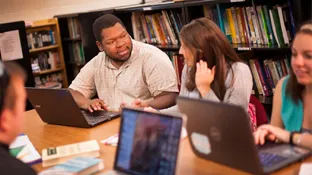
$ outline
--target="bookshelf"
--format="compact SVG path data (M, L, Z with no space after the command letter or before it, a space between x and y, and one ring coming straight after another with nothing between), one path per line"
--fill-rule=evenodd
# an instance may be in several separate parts
M260 64L259 71L265 81L261 86L268 86L267 88L271 89L267 75L263 66L265 60L271 60L278 64L279 60L283 60L290 56L290 46L294 28L299 26L304 21L312 17L308 10L300 10L311 6L311 2L303 0L278 0L274 1L268 0L187 0L180 2L168 2L119 7L108 9L67 15L67 16L62 15L59 19L60 23L64 23L64 28L61 27L61 34L65 36L63 43L82 42L86 63L96 55L98 51L93 34L92 27L93 22L99 17L107 13L114 14L122 20L127 30L133 39L152 44L167 53L176 69L177 74L180 74L181 65L183 68L183 58L178 54L179 48L179 32L184 25L197 18L204 17L208 17L214 21L220 28L225 25L223 19L227 18L226 9L232 10L237 19L233 18L234 24L240 20L241 22L245 21L245 25L238 23L236 27L229 30L245 31L238 34L240 38L244 37L245 42L233 42L231 37L228 33L228 37L231 42L233 47L245 62L249 64L250 60L258 60ZM285 16L290 22L284 24L289 36L288 41L284 43L284 35L277 36L268 29L267 23L278 22L270 18L270 10L276 14L276 18ZM71 16L76 16L80 24L81 37L76 41L68 38L68 25L66 22ZM258 91L256 85L263 82L254 82L255 86L254 88L255 94L268 110L269 115L272 105L272 93L268 94L264 94ZM257 25L249 22L250 19L257 23L258 34L253 28L253 36L249 25ZM80 69L84 64L68 62L69 65L74 65ZM286 75L285 67L277 74ZM281 43L271 42L278 39ZM282 15L278 14L278 9L282 11ZM269 13L265 12L264 5L265 7ZM293 19L289 19L291 14ZM251 16L246 14L250 12ZM255 17L249 19L249 16ZM287 66L283 62L283 66ZM227 34L225 30L222 31Z
M63 88L67 88L68 84L65 65L64 63L63 50L61 41L58 21L55 17L51 19L41 20L32 22L31 24L26 26L27 39L30 56L35 83L37 87L45 87L46 84L57 83L61 83Z
M69 82L71 82L85 64L86 63L85 58L84 51L82 43L81 28L80 23L78 19L78 15L71 15L67 16L63 16L58 18L59 24L60 24L61 36L61 41L64 49L65 64L67 72L67 77Z

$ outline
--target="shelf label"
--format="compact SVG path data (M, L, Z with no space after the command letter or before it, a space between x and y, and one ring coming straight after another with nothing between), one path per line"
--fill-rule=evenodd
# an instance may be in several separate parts
M152 7L145 7L144 6L143 11L148 11L152 10Z
M244 2L246 0L230 0L230 2Z
M252 49L249 47L238 47L238 49L237 47L238 51L247 51Z

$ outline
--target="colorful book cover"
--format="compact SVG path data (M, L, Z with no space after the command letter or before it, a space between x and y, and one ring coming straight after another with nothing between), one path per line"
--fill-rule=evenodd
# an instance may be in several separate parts
M11 143L9 147L11 155L30 165L32 165L41 162L41 157L40 155L34 147L27 135L21 134L23 135L18 136L13 143Z
M91 170L88 174L93 174L99 171L104 169L104 167L103 160L97 158L87 157L77 157L75 158L74 158L65 162L55 166L44 171L39 174L40 175L63 174L69 175L70 174L78 174L94 166L98 165L99 166Z
M231 10L229 7L227 10L226 8L227 17L228 15L228 20L231 32L232 43L235 44L239 43L238 42L236 36L236 34L234 22Z

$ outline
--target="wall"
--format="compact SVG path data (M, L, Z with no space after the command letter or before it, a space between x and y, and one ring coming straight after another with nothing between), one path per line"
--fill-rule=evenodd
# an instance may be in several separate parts
M67 14L72 13L83 12L93 10L102 9L120 6L135 4L142 2L142 0L0 0L0 23L10 22L22 20L26 21L31 21L43 19L51 18L56 15Z

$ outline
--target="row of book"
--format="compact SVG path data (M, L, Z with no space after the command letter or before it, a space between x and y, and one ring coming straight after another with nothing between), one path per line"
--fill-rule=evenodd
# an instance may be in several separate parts
M69 37L72 39L76 39L81 37L80 28L79 21L77 17L69 17L71 18L67 18L67 21L69 33Z
M73 42L75 43L70 43L68 44L68 48L70 56L69 61L72 63L85 63L84 49L83 48L81 42Z
M183 26L182 13L172 10L162 10L161 13L157 13L149 15L145 15L144 13L140 12L133 12L131 17L134 36L134 40L140 41L151 44L172 45L178 45L179 41L179 34L182 27Z
M290 61L290 57L286 54L284 58L264 59L251 59L247 61L245 61L248 66L249 66L253 76L254 88L254 93L266 96L270 96L274 94L274 90L279 80L283 77L289 74L291 70ZM179 89L181 86L182 71L184 66L184 60L183 56L176 53L177 52L173 52L169 51L171 52L166 52L166 53L169 57L174 67L177 78Z
M61 73L53 73L53 74L38 76L35 77L35 85L36 87L53 88L61 87L61 85L63 78Z
M290 4L278 5L271 7L265 5L261 5L253 7L231 7L227 8L219 4L218 3L214 9L209 6L203 6L204 12L205 17L209 18L215 22L220 28L230 41L234 44L250 44L273 45L284 46L290 44L290 42L293 38L295 34L295 27L294 20Z
M52 30L48 30L44 31L41 31L29 33L27 33L27 38L28 48L31 49L39 48L56 44L55 35L54 31Z
M290 57L286 56L282 59L266 59L262 61L259 59L253 59L249 60L247 64L248 64L250 68L253 75L254 83L255 86L254 91L258 94L264 95L265 96L269 96L273 95L274 91L275 88L279 80L283 77L289 74L291 69L290 62Z
M45 70L54 69L60 67L61 63L61 61L58 52L53 52L49 51L51 52L41 52L34 57L31 58L31 63L33 72L39 72Z

